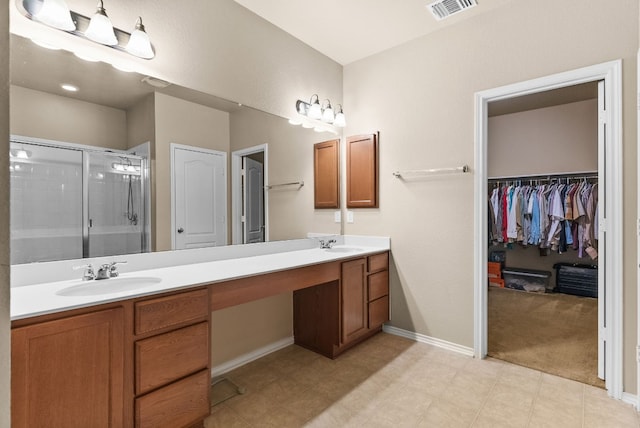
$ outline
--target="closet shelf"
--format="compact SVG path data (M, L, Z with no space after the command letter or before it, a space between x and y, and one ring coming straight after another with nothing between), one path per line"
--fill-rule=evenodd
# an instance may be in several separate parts
M393 172L393 176L397 178L402 178L410 176L412 177L423 176L427 176L436 174L451 173L466 173L470 171L470 168L466 165L462 165L464 166L445 168L424 169L416 170L411 170L399 171Z
M598 179L598 171L581 171L579 172L551 173L541 174L522 175L504 176L489 177L488 180L492 182L503 181L509 182L510 181L524 181L529 180L544 181L548 181L560 179Z

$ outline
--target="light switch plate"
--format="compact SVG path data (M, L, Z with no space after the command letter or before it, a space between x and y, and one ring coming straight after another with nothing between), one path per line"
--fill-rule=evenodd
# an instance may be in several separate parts
M336 223L340 223L341 221L341 211L335 211L334 214L334 222Z
M352 211L347 211L347 223L354 223L354 212Z

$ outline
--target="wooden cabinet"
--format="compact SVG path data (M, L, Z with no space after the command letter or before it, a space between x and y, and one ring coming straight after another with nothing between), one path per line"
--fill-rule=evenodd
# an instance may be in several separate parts
M135 372L135 427L187 427L199 422L209 415L210 371L210 333L209 324L210 318L208 289L205 288L136 302L134 306L136 335L134 344Z
M379 155L377 134L360 135L347 138L347 163L346 167L347 183L347 208L377 208L379 203L378 198L378 159Z
M339 208L339 139L314 144L314 205L316 209L329 208Z
M367 332L368 327L367 316L367 295L366 272L366 259L363 258L342 263L341 292L341 301L342 305L341 312L342 323L341 340L342 344L347 344L356 339L363 334Z
M115 308L39 323L12 329L12 426L16 428L51 427L124 427L124 333L122 308Z
M210 317L208 288L202 288L150 298L134 299L93 308L87 308L15 322L12 331L12 426L19 428L46 427L112 427L189 427L202 421L209 413L210 359Z
M312 287L294 291L294 343L329 357L334 358L347 349L380 331L384 322L388 321L389 316L388 252L341 262L341 281L334 281Z

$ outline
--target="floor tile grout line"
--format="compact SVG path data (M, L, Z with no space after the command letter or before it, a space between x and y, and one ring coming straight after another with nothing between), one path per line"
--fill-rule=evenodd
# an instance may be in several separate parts
M544 376L542 372L540 372L537 389L532 402L531 404L531 408L529 409L529 413L527 421L527 427L531 426L531 422L536 403L539 396L542 385L543 376Z
M473 420L470 425L470 427L473 427L477 420L480 414L486 405L499 380L506 366L503 362L500 362L501 366L499 372L489 390L480 407L476 413Z

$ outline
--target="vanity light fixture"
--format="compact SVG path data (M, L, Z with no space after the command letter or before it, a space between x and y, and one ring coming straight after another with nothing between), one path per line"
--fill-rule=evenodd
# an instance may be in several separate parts
M113 46L119 44L115 34L113 26L104 9L103 0L99 0L97 6L95 14L91 18L89 25L85 32L85 36L89 39L98 43L109 46Z
M106 13L103 0L98 0L95 14L90 18L70 10L64 0L15 0L20 11L28 18L46 25L118 50L123 51L142 59L151 59L155 57L155 53L140 16L137 18L134 29L131 33L115 28Z
M337 134L335 127L345 127L346 123L345 116L342 107L339 103L337 111L335 113L329 98L321 105L317 94L313 94L308 102L300 100L296 100L296 112L301 116L298 120L293 118L289 119L289 123L293 125L301 124L306 128L315 128L319 132L330 132Z
M72 31L76 30L76 26L72 19L70 11L65 1L63 0L44 0L38 10L32 15L34 20L41 22L49 26L65 31Z

